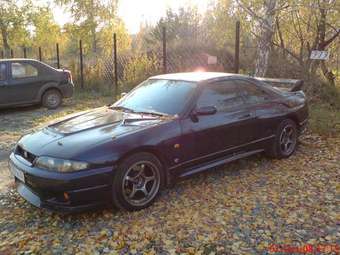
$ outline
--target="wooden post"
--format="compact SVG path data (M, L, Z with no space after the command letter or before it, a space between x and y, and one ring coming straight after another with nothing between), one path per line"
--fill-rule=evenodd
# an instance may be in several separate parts
M59 49L59 45L60 44L56 43L56 47L57 59L57 68L60 69L60 62Z
M84 86L84 80L83 65L83 53L82 42L80 39L79 43L80 57L80 79L81 87L83 90Z
M1 50L1 58L4 59L4 50Z
M235 54L234 71L235 73L239 73L239 57L240 41L240 21L236 21L236 25L235 44Z
M27 51L25 46L23 49L23 52L24 58L27 58Z
M38 50L39 52L39 61L42 61L42 50L40 46Z
M163 73L167 73L167 58L166 43L166 28L164 25L162 33L163 49Z
M117 97L118 89L118 80L117 63L117 42L116 33L114 33L113 38L113 42L114 58L114 77L115 93Z
M13 49L10 49L11 58L14 58L14 53Z

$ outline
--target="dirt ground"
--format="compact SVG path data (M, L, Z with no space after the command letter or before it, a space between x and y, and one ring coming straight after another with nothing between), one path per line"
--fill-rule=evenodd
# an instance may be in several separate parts
M75 111L102 105L102 101L94 100L90 102L76 101L67 102L60 110L51 111L37 107L0 111L0 254L22 253L27 254L200 254L273 254L277 251L287 254L284 249L308 247L322 254L334 254L340 251L340 185L340 137L325 138L309 133L302 137L296 154L288 159L278 160L269 159L260 155L236 162L177 183L174 187L164 190L153 206L139 212L129 213L110 208L74 215L64 215L35 208L22 199L12 186L12 182L7 169L7 154L19 137L53 119Z

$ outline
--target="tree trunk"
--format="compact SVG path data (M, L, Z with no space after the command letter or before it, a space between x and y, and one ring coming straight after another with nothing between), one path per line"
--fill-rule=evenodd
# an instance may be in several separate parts
M97 44L96 33L96 29L94 25L93 24L91 29L92 45L92 52L95 53L96 53L97 49Z
M92 0L90 1L90 5L92 9L93 10L90 10L89 16L90 26L91 26L90 30L92 42L92 52L95 53L96 53L97 49L96 29L97 26L94 15L95 16L94 12L96 7L94 1Z
M5 27L1 26L1 33L3 44L4 50L5 48L5 57L10 57L10 46L8 42L8 35L7 31Z
M268 68L268 62L271 46L272 41L275 29L275 16L276 0L266 0L264 4L265 11L265 15L260 21L260 36L257 47L257 55L255 65L255 76L265 76Z

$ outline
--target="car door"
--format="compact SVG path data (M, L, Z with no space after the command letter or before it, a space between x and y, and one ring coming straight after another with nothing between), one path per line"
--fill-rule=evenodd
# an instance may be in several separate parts
M279 123L278 119L282 117L282 106L276 99L275 95L266 90L260 86L252 82L243 80L239 80L237 83L240 89L245 101L247 105L255 111L256 121L257 125L254 127L256 139L254 140L262 141L271 138L275 133L276 128L278 123Z
M253 137L252 132L254 131L249 127L254 119L254 113L245 104L238 88L236 84L231 81L216 82L202 86L201 92L198 97L196 102L195 109L210 106L216 107L217 113L210 115L194 116L192 115L182 121L182 127L183 137L186 137L185 145L191 146L191 150L186 150L186 156L187 164L183 165L187 167L231 154L236 152L244 142L245 136L249 137Z
M7 81L8 75L8 71L7 64L6 62L2 62L1 64L0 62L0 105L4 105L8 103L9 94L8 85L8 79Z
M42 84L38 77L39 75L37 67L28 62L22 61L11 61L9 67L10 74L9 81L9 99L10 103L26 103L35 101L37 98L38 92Z

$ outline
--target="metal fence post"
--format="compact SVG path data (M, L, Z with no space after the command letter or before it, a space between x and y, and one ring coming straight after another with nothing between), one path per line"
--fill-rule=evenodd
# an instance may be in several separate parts
M80 77L81 87L83 90L84 86L84 81L83 66L83 55L82 40L79 40L79 44L80 56Z
M26 47L23 47L23 52L24 58L27 58L27 52Z
M117 97L118 89L118 80L117 63L117 40L116 33L114 33L113 38L113 47L114 53L113 51L114 55L114 77L115 93Z
M165 25L162 29L162 33L163 49L163 73L167 73L167 59L166 42L166 28Z
M10 49L10 52L11 58L14 58L14 53L13 49Z
M59 45L60 44L56 43L56 47L57 59L57 68L60 69L60 62L59 49Z
M40 46L38 50L39 54L39 61L42 61L42 50Z
M236 25L235 44L235 56L234 61L235 59L234 66L234 71L235 73L239 73L239 57L240 41L240 21L236 21Z

